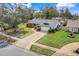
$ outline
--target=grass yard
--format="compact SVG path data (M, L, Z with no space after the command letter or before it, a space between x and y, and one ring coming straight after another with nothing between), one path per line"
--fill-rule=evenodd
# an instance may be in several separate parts
M34 33L32 29L33 28L28 28L26 25L26 23L22 23L18 25L18 30L23 34L20 38L26 37L27 36L33 33Z
M38 53L49 56L53 54L54 53L56 52L54 51L43 48L33 45L32 44L31 50Z
M74 38L69 38L68 36L69 32L66 32L62 30L58 31L54 33L50 33L45 36L36 42L42 44L53 47L58 48L60 48L67 44L74 42L79 42L79 34L75 34L76 37Z
M20 25L19 23L17 30L16 28L17 32L16 31L15 33L13 28L6 31L7 34L20 38L23 38L29 35L34 33L35 32L31 29L33 28L28 28L26 25L26 23L21 23Z

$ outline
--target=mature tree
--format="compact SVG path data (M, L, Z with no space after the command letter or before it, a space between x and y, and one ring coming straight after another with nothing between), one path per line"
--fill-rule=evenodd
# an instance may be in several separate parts
M65 13L65 17L69 19L73 18L72 17L72 15L69 11L68 8L66 8Z
M61 12L60 16L64 18L64 17L70 19L72 18L72 15L68 9L69 8L63 8L61 11Z
M65 17L65 13L64 9L61 9L60 12L60 16L64 18Z
M58 17L59 15L58 11L54 8L49 6L46 7L41 10L42 12L38 14L40 15L41 13L41 18L50 19L53 17Z
M34 18L41 18L39 16L39 12L36 12L33 14Z
M50 13L51 17L58 17L59 15L58 10L57 12L56 8L51 7L49 10L49 15Z
M4 3L0 4L0 18L1 16L0 22L5 23L7 23L10 27L15 29L16 32L17 25L22 22L26 22L30 19L33 19L33 12L34 12L32 8L30 7L31 8L27 8L27 6L21 3L17 4L19 3Z
M74 20L78 19L79 17L77 14L74 14L72 18Z

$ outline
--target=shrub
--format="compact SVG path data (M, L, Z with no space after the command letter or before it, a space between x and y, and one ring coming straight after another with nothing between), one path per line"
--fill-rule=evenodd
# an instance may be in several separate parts
M64 26L66 26L68 21L65 19L59 22Z
M29 24L26 24L27 27L30 27Z
M28 32L29 29L26 27L26 24L22 23L18 25L18 28L19 32L24 33L24 34Z
M37 26L34 26L35 31L37 28Z
M55 29L49 29L48 32L49 33L55 32Z
M39 26L35 29L38 31L42 30L41 29L41 27Z
M9 29L9 25L5 23L3 26L4 30L5 30Z
M41 29L42 28L38 25L37 25L33 28L37 31L40 31Z
M9 24L1 22L0 23L0 27L4 28L2 29L5 30L6 30L10 28Z
M51 33L56 31L56 29L52 29L50 26L50 30L49 28L48 33Z
M79 48L77 48L75 52L75 53L79 54Z
M28 27L31 28L35 27L32 25L34 24L29 23L25 25Z
M75 34L74 33L70 33L68 36L68 37L73 38L75 38Z

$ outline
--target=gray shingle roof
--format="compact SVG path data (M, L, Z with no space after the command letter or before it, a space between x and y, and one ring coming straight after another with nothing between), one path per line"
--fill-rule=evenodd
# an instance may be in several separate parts
M78 27L79 29L79 20L69 20L67 24L67 27Z
M44 27L48 26L46 27L56 28L58 24L59 25L61 24L56 20L44 19L32 19L34 20L29 20L28 23L40 24L38 25L42 26L46 26ZM44 23L48 23L50 25L45 25Z

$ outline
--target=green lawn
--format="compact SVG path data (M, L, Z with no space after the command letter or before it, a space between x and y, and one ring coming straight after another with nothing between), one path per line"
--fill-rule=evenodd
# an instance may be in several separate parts
M68 36L69 32L66 32L62 30L58 31L57 32L48 34L36 42L42 44L53 47L58 48L60 48L67 44L74 42L79 42L79 34L75 34L75 38L69 38Z
M54 53L56 52L54 51L43 48L33 45L32 44L31 50L38 53L49 56L53 54Z
M23 34L20 38L26 37L27 36L33 33L33 32L32 28L28 28L26 25L26 23L22 23L18 25L18 31L22 33Z

